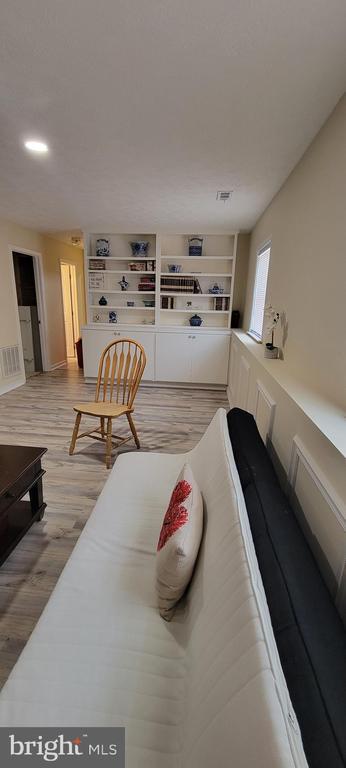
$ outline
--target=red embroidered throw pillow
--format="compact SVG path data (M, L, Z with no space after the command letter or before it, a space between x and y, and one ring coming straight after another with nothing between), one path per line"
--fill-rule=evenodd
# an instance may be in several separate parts
M176 604L184 593L190 581L198 553L203 531L203 504L201 494L189 464L185 464L172 493L162 526L157 546L157 583L159 610L162 617L168 621L172 618Z

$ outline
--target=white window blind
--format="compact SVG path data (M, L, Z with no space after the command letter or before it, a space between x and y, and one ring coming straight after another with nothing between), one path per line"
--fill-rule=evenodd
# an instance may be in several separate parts
M268 275L270 255L271 243L268 243L258 251L257 256L256 272L253 299L250 328L249 331L254 337L260 341L262 340L262 334L264 313L266 292Z

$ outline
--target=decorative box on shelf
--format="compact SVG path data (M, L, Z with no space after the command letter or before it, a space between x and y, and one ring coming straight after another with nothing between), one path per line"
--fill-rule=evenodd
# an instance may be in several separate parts
M98 258L94 259L90 258L89 261L89 269L92 270L105 270L105 260L103 259Z
M147 271L147 262L145 261L138 261L134 262L132 261L130 262L129 263L129 269L134 272Z

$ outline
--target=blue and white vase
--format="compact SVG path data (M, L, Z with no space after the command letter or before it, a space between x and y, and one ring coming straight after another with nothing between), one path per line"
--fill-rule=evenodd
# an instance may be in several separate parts
M130 244L133 256L142 256L146 257L150 246L150 242L146 241L131 241Z
M110 244L108 240L103 238L99 238L96 242L96 256L99 257L108 257L110 254Z

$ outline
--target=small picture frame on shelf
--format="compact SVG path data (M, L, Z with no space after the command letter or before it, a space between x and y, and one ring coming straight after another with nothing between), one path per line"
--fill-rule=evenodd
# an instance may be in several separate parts
M155 260L148 260L146 263L146 269L149 271L155 271Z
M103 259L89 259L89 269L92 270L105 270L105 260Z
M89 289L104 289L104 273L99 274L95 274L93 273L89 275Z

